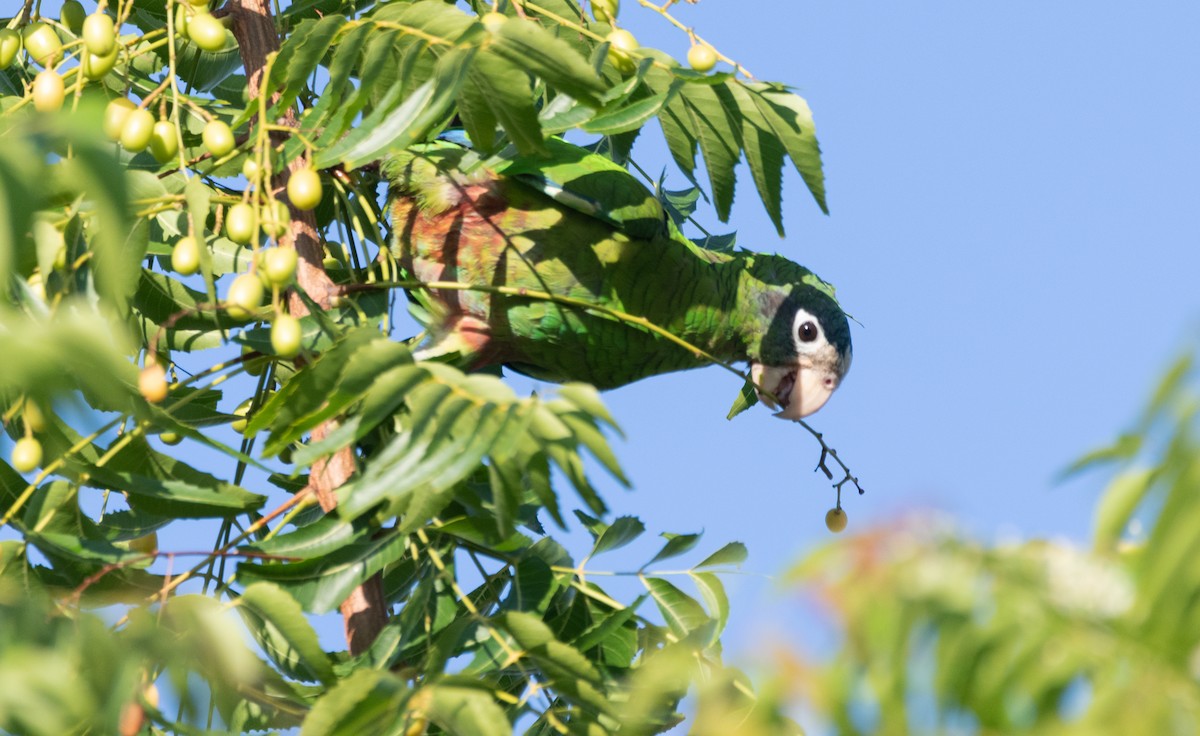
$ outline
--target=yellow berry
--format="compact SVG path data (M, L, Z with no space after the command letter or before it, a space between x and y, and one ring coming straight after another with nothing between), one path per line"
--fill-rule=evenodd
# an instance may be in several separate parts
M33 103L36 110L46 113L58 111L62 107L65 97L65 86L61 76L52 69L45 69L37 74L34 80L32 90Z
M689 64L696 72L706 72L710 71L715 67L717 60L717 55L714 49L706 44L699 43L692 46L688 51L687 58Z
M139 392L149 403L158 403L164 400L168 394L168 386L164 368L155 361L149 360L140 373L138 381Z
M839 507L835 507L827 512L825 519L825 523L830 532L839 533L846 528L848 521L847 515L843 509Z
M43 453L40 443L32 437L24 437L16 442L12 451L11 460L12 467L21 473L31 472L41 465Z

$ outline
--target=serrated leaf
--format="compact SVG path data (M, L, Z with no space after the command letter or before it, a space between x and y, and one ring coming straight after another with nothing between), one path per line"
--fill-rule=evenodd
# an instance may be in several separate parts
M745 545L740 542L732 542L725 545L696 565L693 569L699 569L727 565L738 566L745 561L748 556L748 552Z
M690 573L707 606L710 616L716 623L714 637L711 643L715 643L716 639L726 626L729 615L729 602L723 584L714 573Z
M738 415L758 403L757 391L751 382L744 383L727 415L727 420L731 420Z
M777 139L781 142L821 210L828 214L821 157L811 110L805 100L779 85L758 82L744 84L745 88L755 96L755 103L763 116L763 120L773 131Z
M679 96L691 121L691 129L695 131L708 173L713 201L718 218L727 222L733 201L735 180L735 168L741 156L741 132L729 114L722 98L728 94L724 89L704 84L693 84L682 87Z
M596 555L625 546L641 535L645 530L645 525L638 518L630 516L623 516L618 518L601 533L595 542L591 555Z
M537 24L529 21L511 19L500 27L489 48L499 55L518 67L526 70L545 81L549 86L589 106L600 107L599 98L606 88L592 66L568 44Z
M389 90L383 101L349 134L317 155L315 166L322 169L339 163L351 169L378 158L389 148L405 148L425 136L434 125L441 121L456 96L467 68L475 53L473 48L458 48L443 55L437 65L434 77L421 85L397 105L402 91L402 84L398 83Z
M351 591L365 580L402 557L407 549L406 537L393 533L371 538L344 546L326 554L297 562L267 562L259 564L244 563L239 565L236 578L246 586L258 582L272 582L288 591L306 611L319 614L335 610Z
M432 694L425 712L431 721L439 725L447 734L470 734L474 736L511 736L512 728L505 710L496 703L488 690L470 687L456 687L437 684L424 688L422 692L431 692Z
M676 635L682 637L708 623L710 619L700 604L666 579L649 577L642 579L663 616L667 624Z
M681 555L694 548L701 538L701 534L675 534L665 533L661 535L666 537L668 541L660 550L643 568L660 561Z
M247 621L259 644L289 676L330 684L335 678L328 657L322 649L316 634L297 601L282 589L270 583L256 583L247 587L237 599L238 612L251 619Z
M605 135L614 135L641 128L647 121L656 116L678 89L673 85L664 91L627 104L622 104L612 109L606 108L585 122L582 127L585 131Z
M412 692L401 678L391 673L369 668L359 668L333 686L317 700L306 717L300 731L301 736L358 736L365 733L388 733L401 718L403 705L409 700Z

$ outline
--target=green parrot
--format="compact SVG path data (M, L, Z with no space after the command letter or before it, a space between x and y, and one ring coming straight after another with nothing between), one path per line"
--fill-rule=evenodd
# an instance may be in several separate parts
M547 142L550 156L482 159L476 152L445 141L397 152L384 161L383 172L390 181L390 208L394 233L393 255L413 279L516 289L505 293L419 288L410 291L429 337L419 356L459 355L471 369L501 365L549 382L586 381L601 389L614 388L653 375L702 366L712 361L621 317L520 294L520 290L553 294L641 317L724 362L748 362L758 396L783 418L798 419L819 410L844 378L852 359L849 324L829 285L804 268L780 256L746 252L723 253L701 248L682 235L660 201L624 168L600 155L553 138Z

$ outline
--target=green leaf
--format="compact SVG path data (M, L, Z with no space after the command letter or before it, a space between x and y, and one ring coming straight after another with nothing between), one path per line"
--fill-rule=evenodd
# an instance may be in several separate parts
M757 392L753 384L747 381L742 387L727 415L727 420L731 420L738 415L758 403Z
M645 531L645 526L638 518L630 516L623 516L618 518L602 532L596 541L592 552L592 556L625 546L634 540Z
M494 137L483 130L490 119L493 128L497 120L518 150L526 155L544 153L543 136L533 98L529 76L523 67L512 63L493 51L486 49L479 53L468 69L471 102L465 109L475 109L477 114L480 105L485 105L489 113L475 123L474 132L479 135L481 150L492 151Z
M612 109L607 107L585 122L582 127L585 131L603 135L613 135L639 129L649 120L657 115L679 88L673 85L664 91L628 104L622 104Z
M682 637L709 623L710 619L698 602L684 593L677 587L664 578L643 578L643 582L652 596L667 624L675 634Z
M301 736L358 736L365 733L389 733L401 721L403 705L410 699L412 692L401 678L391 673L368 668L359 668L340 681L317 700L306 717L300 731Z
M706 603L710 616L716 623L716 628L711 643L716 643L717 638L726 625L729 617L729 602L723 585L719 578L713 573L691 573L692 578Z
M500 27L499 33L495 35L489 49L519 68L524 69L545 81L549 86L589 106L600 107L599 96L605 91L606 87L591 65L567 43L559 39L536 23L522 20L511 19Z
M466 70L474 55L475 49L458 48L447 53L439 60L434 77L423 84L397 106L402 86L399 82L389 90L384 100L350 133L333 145L317 154L315 165L321 169L340 163L348 168L355 168L377 159L387 150L404 148L423 138L433 126L442 120L457 94Z
M725 545L699 563L692 569L697 569L727 565L740 566L748 556L746 546L740 542L732 542Z
M678 534L664 533L660 536L666 537L668 541L663 547L643 568L660 561L672 558L685 553L695 547L701 538L701 534Z
M680 92L680 97L691 123L691 129L695 131L706 165L715 208L719 219L725 222L728 218L733 201L735 178L734 169L741 156L741 129L735 126L724 101L728 94L724 89L704 84L694 84L683 87Z
M1123 472L1111 481L1101 497L1095 511L1093 530L1094 546L1099 551L1112 551L1120 539L1133 514L1151 488L1156 477L1155 471L1143 469L1135 469Z
M780 85L762 82L744 83L744 87L753 95L756 106L762 114L764 123L769 126L784 147L821 210L828 214L824 185L824 178L819 147L816 136L811 110L805 100Z
M307 680L318 680L328 685L334 681L334 674L328 657L322 649L316 634L297 601L281 588L269 583L256 583L247 587L237 599L237 606L258 642L285 674Z
M273 582L286 590L308 612L320 614L335 610L354 588L404 555L407 547L405 537L394 533L386 533L348 544L326 554L295 562L266 562L259 564L241 563L237 571L237 579L247 586L256 582Z
M431 721L437 724L448 734L469 734L473 736L511 736L512 726L504 709L497 704L488 690L476 687L465 687L434 684L421 690L431 694L426 713Z

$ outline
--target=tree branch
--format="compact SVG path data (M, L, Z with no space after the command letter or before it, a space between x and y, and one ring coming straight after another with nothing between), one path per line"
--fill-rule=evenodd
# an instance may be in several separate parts
M230 0L223 12L233 19L232 31L238 43L247 78L249 98L259 98L269 56L281 47L268 4L265 0ZM295 248L299 257L296 286L323 308L329 307L336 288L322 266L322 250L314 214L290 207L291 221L289 232L281 239L280 246ZM360 654L369 647L387 621L387 610L382 591L381 577L377 574L356 589L341 605L347 643L351 654ZM315 462L310 475L310 486L324 511L329 512L337 506L335 490L346 482L356 469L352 448L345 448L330 457ZM273 176L269 186L284 200L287 182L292 172L308 166L306 158L298 156ZM297 293L290 293L289 310L296 318L308 314L308 309ZM312 431L312 441L319 442L337 427L335 421L329 421ZM285 127L298 128L297 112L290 108L284 114L282 122ZM274 130L270 135L273 146L283 141L284 133ZM260 125L271 121L258 120Z

